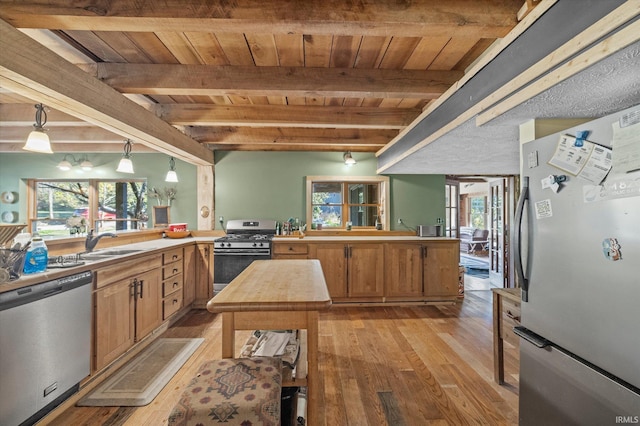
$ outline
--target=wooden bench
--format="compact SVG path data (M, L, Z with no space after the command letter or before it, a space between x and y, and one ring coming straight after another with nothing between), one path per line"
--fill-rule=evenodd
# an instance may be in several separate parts
M252 358L226 359L208 361L201 366L197 375L191 381L183 393L168 419L168 426L222 425L280 425L281 405L282 362L279 358L269 357L256 357Z

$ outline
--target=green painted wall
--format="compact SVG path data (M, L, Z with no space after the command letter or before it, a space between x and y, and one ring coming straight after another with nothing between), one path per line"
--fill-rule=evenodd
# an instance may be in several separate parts
M331 176L372 176L376 174L376 157L370 153L353 153L354 158L359 162L354 166L348 168L342 161L342 153L306 152L216 152L215 180L216 202L215 217L224 216L225 220L241 218L269 218L281 221L295 216L305 220L305 177L314 175ZM0 192L9 191L18 192L20 197L18 204L0 204L0 214L6 210L19 211L21 223L25 220L26 210L24 178L65 178L82 177L109 179L131 177L115 171L121 154L90 154L89 158L95 166L91 172L82 172L78 167L64 173L55 167L65 154L57 153L52 155L28 153L1 153L0 158ZM417 224L435 224L438 217L444 217L444 175L390 175L391 229L400 230L406 229L397 223L398 218L402 218L405 224L414 229ZM192 230L197 225L196 190L196 167L176 159L176 169L181 182L174 184L165 183L164 179L168 168L169 157L163 154L135 153L135 145L132 157L136 173L132 177L147 178L149 186L162 188L172 186L177 187L177 198L171 205L171 222L187 222Z
M305 176L376 176L376 157L370 153L353 153L353 157L357 160L357 164L351 167L344 166L341 153L307 152L217 152L215 169L216 219L223 215L224 220L242 218L268 218L278 220L285 220L291 217L298 217L304 221L306 195ZM397 223L398 218L413 229L419 224L435 224L438 217L444 218L444 189L445 181L443 175L390 175L391 227L396 230L406 229Z
M111 179L146 178L149 186L158 188L173 187L177 188L177 197L172 203L170 214L172 222L187 222L194 229L197 223L196 202L196 167L176 159L176 169L180 182L176 183L170 183L163 181L169 168L169 157L163 154L149 153L142 153L136 154L134 144L132 157L135 173L131 175L115 171L122 154L88 154L88 159L95 165L92 171L84 172L77 166L66 172L59 170L56 166L63 158L65 153L56 153L52 155L32 153L0 153L0 192L10 191L19 193L19 201L15 204L0 204L0 214L7 210L19 212L19 223L26 223L26 184L24 180L29 178L64 179L82 178ZM156 200L149 200L149 205L153 205ZM77 160L82 154L74 156Z

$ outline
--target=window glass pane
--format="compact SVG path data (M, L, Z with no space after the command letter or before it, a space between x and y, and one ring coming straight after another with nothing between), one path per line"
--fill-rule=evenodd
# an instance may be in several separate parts
M36 217L38 220L33 222L33 227L32 232L37 232L44 237L69 236L69 230L67 227L67 219L73 216L81 216L86 220L86 216L81 215L81 209L88 205L89 191L89 182L85 181L76 182L72 181L41 181L36 183Z
M378 210L377 206L350 206L349 213L350 211L349 219L352 223L353 226L375 226L375 222Z
M104 181L98 183L98 200L99 208L96 226L101 232L108 231L132 229L137 229L137 223L135 219L147 214L147 206L146 181L142 180L112 182Z
M317 224L320 223L325 227L340 227L342 224L342 207L334 205L314 205L312 213L312 222Z
M374 184L357 183L348 185L349 197L349 204L377 204L379 201L378 190L379 184Z
M342 187L341 183L337 182L317 182L313 184L312 204L342 204Z

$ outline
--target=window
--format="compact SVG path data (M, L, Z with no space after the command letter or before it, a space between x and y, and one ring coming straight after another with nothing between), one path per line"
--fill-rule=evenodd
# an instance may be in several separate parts
M307 177L307 223L320 224L326 228L345 228L350 221L353 227L364 228L373 228L377 218L382 224L384 229L388 229L386 201L388 197L388 177L322 177Z
M147 186L146 179L133 179L125 181L115 180L86 180L82 181L66 180L34 180L28 180L29 190L29 222L31 232L48 237L64 237L94 229L99 232L136 229L140 229L139 222L146 224L147 218Z
M458 237L458 226L459 222L458 220L459 182L447 179L445 183L445 236L456 238Z
M481 229L485 229L486 205L486 196L473 196L469 198L470 210L469 216L469 220L470 226Z

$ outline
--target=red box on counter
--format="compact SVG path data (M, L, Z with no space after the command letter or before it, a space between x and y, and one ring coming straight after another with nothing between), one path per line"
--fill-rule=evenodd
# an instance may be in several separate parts
M186 231L187 229L187 223L175 223L173 224L169 224L169 230L172 231Z

